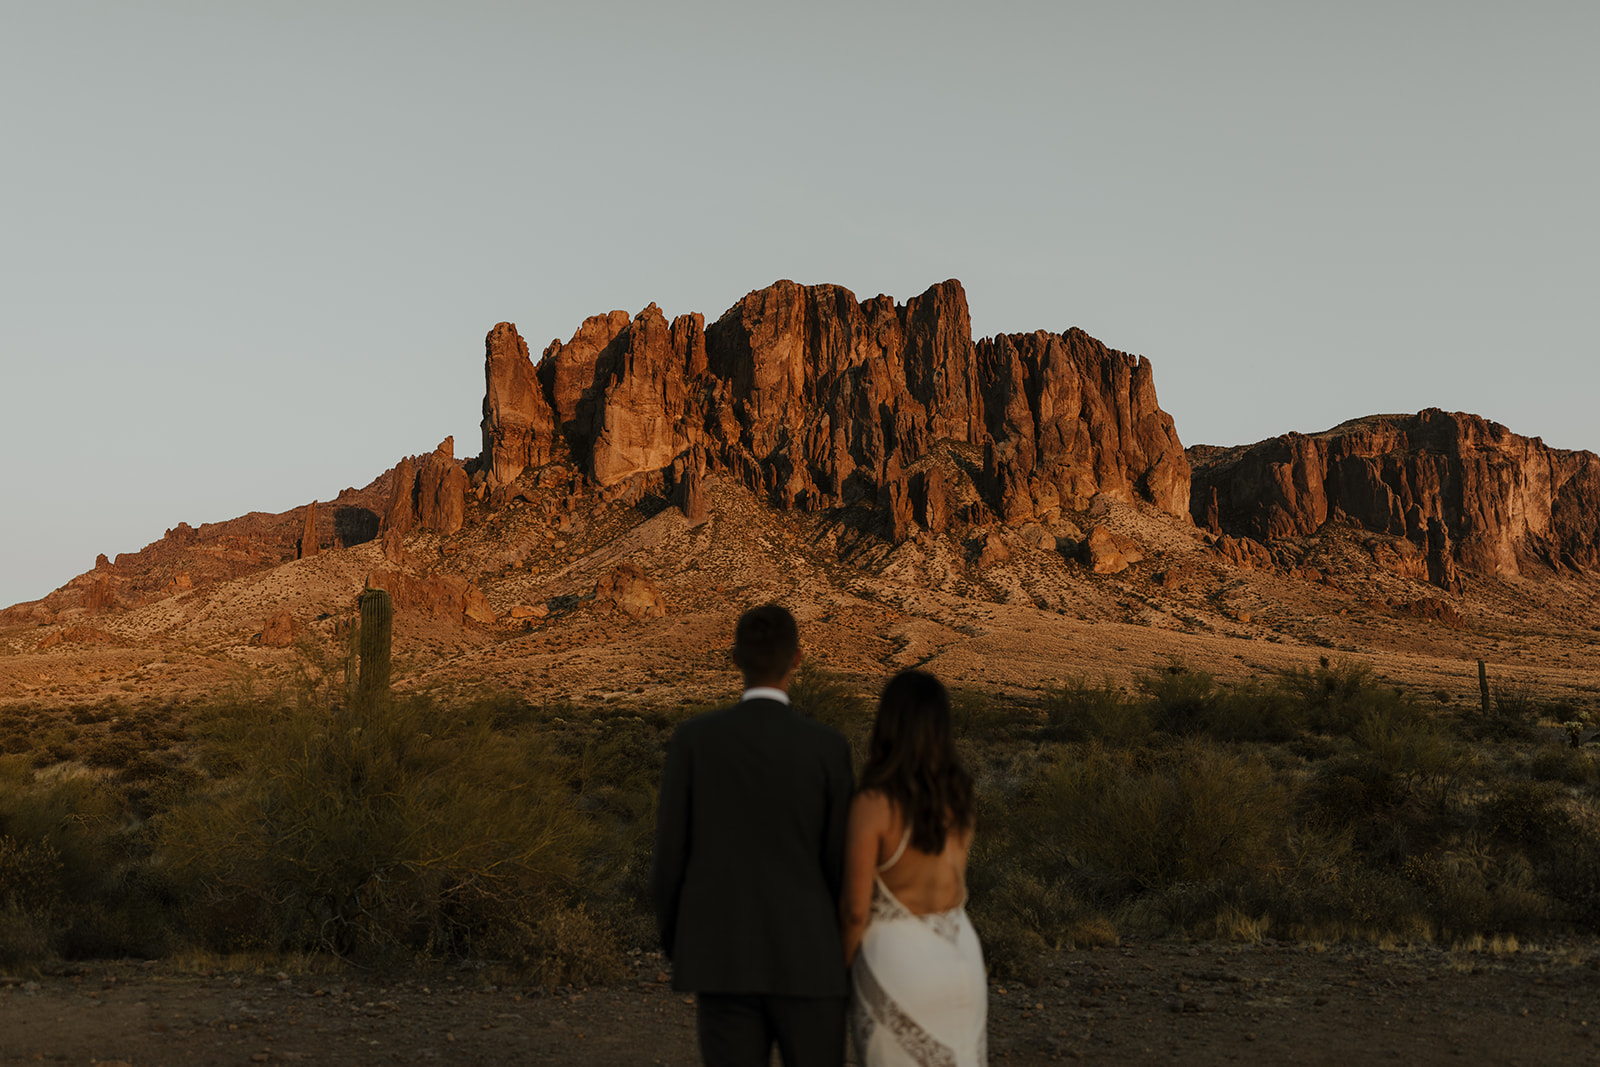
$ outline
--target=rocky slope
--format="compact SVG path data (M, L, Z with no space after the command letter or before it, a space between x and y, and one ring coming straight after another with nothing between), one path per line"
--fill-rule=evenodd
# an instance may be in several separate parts
M1195 523L1215 533L1267 543L1316 534L1332 521L1390 537L1376 562L1450 590L1458 589L1457 567L1477 575L1504 576L1586 570L1600 562L1600 458L1592 453L1554 449L1474 415L1429 409L1411 416L1374 416L1347 422L1317 435L1292 434L1234 449L1196 448L1188 453L1193 466L1192 511ZM1234 551L1249 556L1251 545Z

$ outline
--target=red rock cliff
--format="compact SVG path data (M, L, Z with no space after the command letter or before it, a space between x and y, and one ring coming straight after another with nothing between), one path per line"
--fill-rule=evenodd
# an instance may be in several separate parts
M535 368L511 325L502 323L489 334L482 467L494 486L507 484L563 443L600 487L638 476L671 478L684 469L728 471L782 507L812 510L861 504L886 510L893 539L904 537L912 517L931 525L946 521L940 476L911 468L941 441L984 447L986 504L1007 522L1019 523L1061 507L1082 507L1097 491L1147 500L1175 515L1188 515L1189 466L1169 416L1158 407L1149 361L1109 350L1080 331L1013 335L973 343L965 293L952 279L901 305L882 295L863 302L842 287L783 281L749 294L708 328L697 314L668 320L653 304L630 320L622 311L588 319L568 343L552 342Z
M1196 448L1189 453L1194 465L1192 505L1195 522L1216 532L1267 540L1313 534L1329 521L1347 522L1374 532L1406 537L1429 552L1430 575L1437 584L1449 584L1449 562L1483 575L1516 575L1531 567L1593 567L1600 562L1600 460L1594 453L1553 449L1474 415L1429 409L1412 416L1377 416L1354 420L1317 435L1292 434L1234 449Z

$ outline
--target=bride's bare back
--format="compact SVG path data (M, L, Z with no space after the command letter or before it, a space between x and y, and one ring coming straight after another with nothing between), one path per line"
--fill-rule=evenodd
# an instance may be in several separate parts
M949 830L942 853L931 854L907 845L897 858L907 831L907 815L881 791L869 790L859 793L852 801L848 824L841 915L847 960L852 959L870 911L873 880L880 877L885 887L913 914L922 915L946 911L965 903L965 871L973 834L970 827Z

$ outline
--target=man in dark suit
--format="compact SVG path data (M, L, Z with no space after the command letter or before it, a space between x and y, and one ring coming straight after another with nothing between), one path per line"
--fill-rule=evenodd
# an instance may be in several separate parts
M837 921L847 814L853 786L849 745L837 731L801 716L789 706L787 687L801 660L796 622L785 608L771 604L747 611L737 623L733 655L747 685L740 703L682 723L671 739L661 782L651 889L662 944L674 967L674 989L696 993L700 1048L708 1067L766 1067L775 1041L787 1067L836 1067L842 1063L847 982Z

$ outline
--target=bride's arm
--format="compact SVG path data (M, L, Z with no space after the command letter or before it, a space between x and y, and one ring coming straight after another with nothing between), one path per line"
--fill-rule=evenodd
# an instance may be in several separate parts
M843 888L839 905L839 916L845 963L850 966L861 943L870 913L872 888L877 866L880 840L884 837L891 819L891 808L888 800L880 791L858 793L851 803L846 838Z

